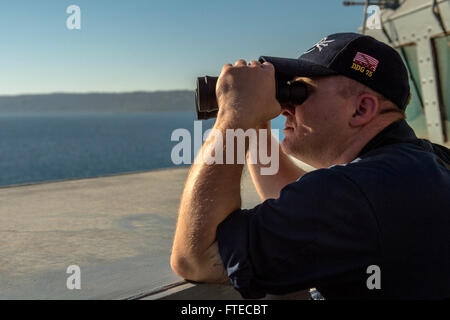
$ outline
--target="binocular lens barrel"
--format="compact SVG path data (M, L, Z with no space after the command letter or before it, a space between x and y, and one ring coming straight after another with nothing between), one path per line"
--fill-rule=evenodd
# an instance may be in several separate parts
M216 77L205 76L197 78L197 86L195 92L196 107L197 119L201 120L213 118L217 117L218 110L218 106L215 91L218 78ZM276 80L276 98L281 105L298 105L303 103L307 97L307 87L305 83L300 81L292 82Z
M216 85L218 78L216 77L205 76L197 78L197 87L195 91L196 109L197 115L197 119L202 120L216 117L218 112L218 106L215 93Z

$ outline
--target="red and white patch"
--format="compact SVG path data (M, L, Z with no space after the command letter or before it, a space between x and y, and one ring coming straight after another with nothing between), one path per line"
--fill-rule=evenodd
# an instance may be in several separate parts
M354 57L353 62L354 62L367 68L374 72L376 69L378 65L379 61L371 56L360 52L357 52L356 56Z

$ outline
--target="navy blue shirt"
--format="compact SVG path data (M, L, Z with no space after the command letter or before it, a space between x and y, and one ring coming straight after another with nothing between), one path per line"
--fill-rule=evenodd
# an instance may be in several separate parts
M220 254L232 284L244 298L262 298L267 294L284 294L313 287L317 288L326 299L369 298L396 299L438 299L450 297L450 151L446 148L418 138L403 119L387 127L369 142L354 161L345 165L338 165L310 172L283 188L278 199L269 199L252 209L235 211L217 227L217 237ZM379 268L381 289L367 288L368 279L376 273L367 267L375 265Z

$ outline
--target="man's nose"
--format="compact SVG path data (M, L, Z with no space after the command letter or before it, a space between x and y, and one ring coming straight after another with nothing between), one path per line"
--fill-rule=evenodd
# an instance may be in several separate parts
M294 116L295 114L295 107L291 105L282 105L281 108L281 115L282 115L286 117L290 116Z

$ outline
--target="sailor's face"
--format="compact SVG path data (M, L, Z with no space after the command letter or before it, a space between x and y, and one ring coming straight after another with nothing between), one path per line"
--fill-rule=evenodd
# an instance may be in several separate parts
M294 79L294 81L302 81L306 83L308 87L308 98L302 105L283 106L281 114L286 117L286 121L284 131L285 137L281 144L283 151L313 166L317 167L327 155L330 144L338 142L341 130L345 130L345 126L347 123L345 107L346 100L339 94L339 82L340 76L328 76L330 77L311 78L299 77Z

